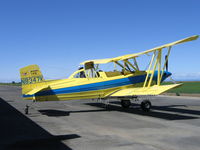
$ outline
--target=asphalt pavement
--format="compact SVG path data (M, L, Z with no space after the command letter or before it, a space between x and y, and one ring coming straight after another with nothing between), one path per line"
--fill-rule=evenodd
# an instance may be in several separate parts
M196 98L173 96L158 96L150 98L153 106L151 112L143 112L140 108L140 102L133 103L129 109L121 108L120 102L116 100L110 101L109 109L106 109L104 104L96 101L97 100L81 100L46 102L38 102L31 104L31 101L22 100L21 95L21 88L12 86L0 86L0 149L27 150L97 150L190 150L200 150L200 98ZM27 104L32 105L27 116L24 111Z

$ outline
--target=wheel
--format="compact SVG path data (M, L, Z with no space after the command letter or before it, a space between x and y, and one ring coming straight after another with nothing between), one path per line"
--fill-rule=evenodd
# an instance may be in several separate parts
M131 101L129 100L121 100L121 106L124 108L129 108L131 104Z
M151 102L149 100L145 100L143 101L142 101L141 105L141 109L146 112L150 111L151 107Z
M25 114L28 114L29 112L29 106L26 105L25 112Z

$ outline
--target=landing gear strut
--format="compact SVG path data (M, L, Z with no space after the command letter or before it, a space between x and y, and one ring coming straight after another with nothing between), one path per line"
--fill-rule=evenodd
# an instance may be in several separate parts
M150 111L151 107L151 102L148 100L144 100L142 101L140 106L142 110L146 112Z
M121 106L124 108L129 108L131 104L131 101L129 100L121 100Z
M25 114L29 114L29 110L36 101L34 99L30 105L27 104L24 110Z
M26 105L25 112L25 114L28 114L29 112L29 107L31 106Z

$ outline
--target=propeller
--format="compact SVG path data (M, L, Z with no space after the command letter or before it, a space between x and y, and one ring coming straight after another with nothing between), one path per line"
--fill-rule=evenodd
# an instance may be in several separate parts
M168 64L167 55L165 55L166 65L166 71L168 71Z

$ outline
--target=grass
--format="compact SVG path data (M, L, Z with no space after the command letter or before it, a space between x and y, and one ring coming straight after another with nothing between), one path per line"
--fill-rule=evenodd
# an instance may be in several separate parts
M4 85L17 86L21 86L21 83L0 83L0 85Z
M169 90L169 91L166 92L168 93L181 93L196 94L200 94L200 81L190 81L192 82L186 81L187 82L183 81L185 82L180 82L178 83L183 83L183 85L177 88ZM172 84L169 82L165 82L162 84L166 85L167 84Z

